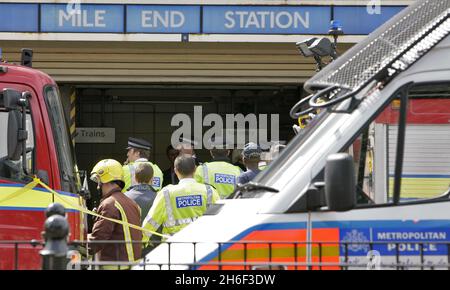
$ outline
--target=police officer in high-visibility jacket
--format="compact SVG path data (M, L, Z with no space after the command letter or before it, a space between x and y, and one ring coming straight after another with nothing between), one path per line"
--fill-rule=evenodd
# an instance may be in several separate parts
M196 168L194 159L190 156L186 155L176 157L174 164L174 170L180 181L177 185L169 185L165 187L158 193L152 206L148 214L143 223L143 227L152 231L157 231L161 226L163 234L173 235L204 214L207 209L219 199L219 195L212 187L208 187L195 181L193 177ZM144 233L143 241L147 243L151 236L149 233Z
M210 153L214 161L205 163L198 167L195 173L194 177L196 181L210 186L212 185L218 192L221 198L225 199L231 195L234 191L237 183L237 178L243 171L237 166L231 164L229 158L230 150L225 148L227 145L225 141L215 140L217 141L212 141Z
M148 162L152 166L153 170L153 179L151 184L154 189L158 191L162 188L163 180L163 174L161 170L158 165L154 164L148 160L152 146L148 141L141 139L130 137L128 140L127 155L127 159L126 163L123 167L125 184L124 192L132 186L136 185L135 174L135 168L134 164L138 162Z

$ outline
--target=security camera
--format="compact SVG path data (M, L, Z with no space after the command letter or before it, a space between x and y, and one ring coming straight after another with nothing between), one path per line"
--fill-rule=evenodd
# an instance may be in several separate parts
M342 23L338 20L333 20L331 23L329 33L334 39L334 43L328 38L318 38L314 37L301 42L297 42L296 46L300 53L305 57L314 57L317 64L317 71L320 71L325 65L322 61L322 57L330 56L333 60L337 60L337 50L336 52L337 44L338 35L339 36L344 34Z
M327 38L320 38L315 41L309 46L309 50L315 55L322 57L331 56L333 55L334 48L332 42Z
M311 38L302 42L298 42L297 41L296 46L300 52L304 57L309 57L314 56L314 54L310 49L309 47L318 39L316 38Z

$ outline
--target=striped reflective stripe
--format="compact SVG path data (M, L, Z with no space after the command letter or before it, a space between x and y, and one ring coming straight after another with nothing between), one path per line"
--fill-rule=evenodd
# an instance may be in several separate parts
M196 217L192 218L178 219L174 221L174 224L163 223L166 228L171 227L185 225L189 224L195 221L198 217Z
M148 223L156 230L159 228L160 224L159 224L154 220L151 218L145 222Z
M168 221L164 222L164 227L168 228L178 226L185 225L190 223L196 220L198 217L187 218L181 219L175 219L174 212L171 203L170 194L168 189L164 189L163 192L165 200L166 206L167 216L167 220ZM211 190L211 194L212 196L212 192Z
M70 115L69 113L70 119L70 133L72 142L75 147L76 129L76 90L75 88L71 88L72 91L70 95Z
M213 193L211 187L209 185L205 185L206 187L207 199L207 203L206 208L209 208L212 203L212 197Z
M204 183L207 184L205 183L209 183L209 178L207 165L205 162L202 166L203 172Z
M134 175L135 177L135 169L134 164L129 164L128 167L129 167L130 175L130 186L132 186L136 185L135 179Z
M203 171L204 181L207 191L207 208L211 205L212 201L212 189L210 185L209 184L209 178L208 169L206 163L204 163L202 167L203 167Z
M132 241L130 229L128 226L124 225L123 226L124 238L126 243L125 243L128 259L130 262L134 261L134 254ZM121 218L123 222L128 223L127 217L125 212L123 208L120 204L119 202L115 201L115 206L119 211L121 215L122 218Z
M164 223L170 226L167 227L175 226L175 220L172 207L171 202L169 191L168 189L164 189L163 192L165 200L167 216L168 221Z

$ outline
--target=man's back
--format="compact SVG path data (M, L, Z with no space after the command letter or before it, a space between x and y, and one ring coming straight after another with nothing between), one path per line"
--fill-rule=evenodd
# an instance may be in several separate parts
M241 174L240 168L229 163L224 161L215 161L211 162L205 163L197 168L194 177L197 182L213 185L219 193L221 198L226 198L234 191L238 176Z
M141 224L147 215L151 207L152 206L157 193L156 192L150 185L146 184L140 184L133 186L126 192L125 193L126 196L136 202L139 206L141 210Z
M111 218L121 220L139 226L141 222L139 206L132 200L128 198L118 190L103 199L97 211L100 215ZM117 240L140 241L142 238L142 233L138 230L109 221L101 218L97 218L92 231L91 237L90 241ZM91 244L95 251L99 251L99 260L104 261L135 261L141 258L141 244L138 243L134 244L129 243L127 244Z
M125 185L123 192L127 191L132 186L136 185L135 174L135 165L140 162L146 162L152 166L153 172L153 176L152 187L157 191L158 191L162 188L163 180L163 174L159 166L151 162L144 158L141 158L129 164L123 166Z
M197 182L187 182L172 186L168 186L168 191L169 189L172 204L170 205L177 209L174 213L175 219L196 218L202 216L209 206L210 204L215 203L218 198L218 195L214 196L212 192L209 201L208 198L208 194L205 185Z
M155 231L161 224L163 227L163 233L172 234L177 232L199 217L202 216L209 206L214 203L219 199L218 193L212 188L208 189L205 185L197 182L193 178L182 179L178 185L170 185L162 189L157 195L153 205L148 214L144 222L144 226L149 229Z

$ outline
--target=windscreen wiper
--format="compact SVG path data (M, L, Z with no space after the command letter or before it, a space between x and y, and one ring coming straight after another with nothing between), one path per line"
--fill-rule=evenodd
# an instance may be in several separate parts
M250 183L242 184L238 184L234 192L231 196L232 199L236 199L238 198L244 193L252 192L257 191L266 191L276 193L280 192L277 189L254 182L248 182Z

